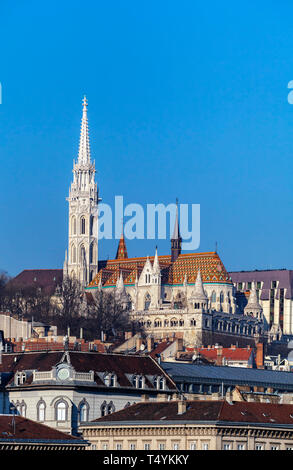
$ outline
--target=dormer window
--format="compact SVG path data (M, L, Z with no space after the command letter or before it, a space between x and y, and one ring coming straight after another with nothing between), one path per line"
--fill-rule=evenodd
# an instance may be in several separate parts
M137 375L133 376L132 382L135 387L141 389L145 387L145 378L141 375Z
M166 386L166 381L164 377L158 376L154 378L154 385L157 390L165 390Z
M26 380L26 373L24 372L18 372L15 374L14 383L14 384L18 386L24 384Z
M116 374L112 373L107 373L104 377L104 382L106 386L111 387L115 387L117 384L117 378Z

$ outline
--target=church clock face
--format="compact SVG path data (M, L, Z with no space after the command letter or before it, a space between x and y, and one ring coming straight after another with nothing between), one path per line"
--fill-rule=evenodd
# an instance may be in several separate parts
M64 368L59 369L59 370L57 374L58 379L61 380L67 380L69 377L69 371L68 369L63 367Z

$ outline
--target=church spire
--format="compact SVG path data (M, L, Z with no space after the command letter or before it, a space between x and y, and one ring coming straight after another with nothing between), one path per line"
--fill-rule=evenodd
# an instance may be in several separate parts
M128 257L126 245L124 237L124 231L123 220L122 222L122 231L116 255L116 259L127 259Z
M180 235L179 225L178 208L178 199L176 199L176 215L174 228L173 235L171 239L171 262L177 261L176 260L181 253L181 247L182 239Z
M89 135L88 124L87 111L87 107L88 105L86 97L84 95L83 104L83 111L81 124L80 141L79 146L78 163L82 165L85 165L90 163L90 154Z

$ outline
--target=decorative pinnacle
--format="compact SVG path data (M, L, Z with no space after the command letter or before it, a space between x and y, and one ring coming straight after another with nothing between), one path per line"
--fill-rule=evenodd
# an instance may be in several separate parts
M83 104L83 110L81 126L80 139L79 148L78 163L83 164L89 164L90 162L90 155L89 136L88 125L87 112L87 108L88 104L87 101L86 96L84 96L82 104Z

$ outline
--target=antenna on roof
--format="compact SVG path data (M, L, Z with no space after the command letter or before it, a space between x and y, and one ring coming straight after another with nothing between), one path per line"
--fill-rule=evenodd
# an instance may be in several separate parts
M218 248L218 244L216 240L215 245L215 251L217 254Z

